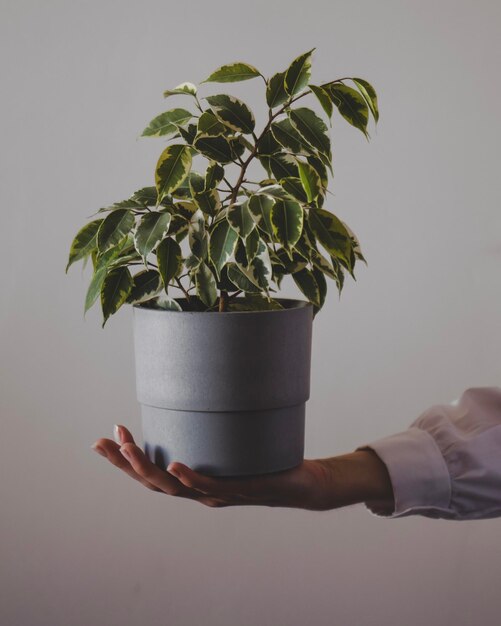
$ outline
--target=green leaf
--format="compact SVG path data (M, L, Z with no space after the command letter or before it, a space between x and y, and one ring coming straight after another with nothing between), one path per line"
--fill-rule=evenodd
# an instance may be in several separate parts
M205 190L210 190L215 188L221 181L224 178L225 172L224 168L217 162L212 162L208 167L206 171L205 178L205 182L204 186Z
M204 260L207 258L208 250L208 242L204 215L199 208L193 215L190 220L189 227L189 243L190 249L194 256L199 260Z
M305 143L303 139L294 128L288 118L284 118L282 121L271 123L271 130L276 140L283 147L290 150L296 154L311 153L310 145Z
M257 229L255 229L245 238L245 247L246 255L248 263L252 262L258 253L260 240L260 236Z
M320 178L314 167L308 163L300 162L298 160L298 165L301 183L307 195L308 202L311 202L317 198L321 191L321 187L322 187Z
M200 117L198 121L197 130L198 134L200 135L212 137L228 134L229 130L211 111L205 111Z
M219 192L215 189L205 190L205 178L200 177L203 190L198 192L192 191L192 198L195 204L207 215L213 216L218 212L221 207L221 202Z
M170 281L178 275L182 267L182 254L180 246L175 240L170 237L167 237L161 241L157 248L157 259L159 271L166 291L167 292Z
M280 184L287 193L289 197L298 201L301 203L308 203L308 198L306 193L301 182L300 178L293 177L289 177L280 180Z
M97 242L99 251L103 252L119 243L130 231L133 227L135 223L134 215L130 210L124 209L118 209L107 216L100 225L97 234Z
M271 237L273 236L273 229L271 221L271 210L275 202L273 198L264 194L251 195L248 205L250 211L254 218L259 228L260 228Z
M191 152L189 146L179 144L175 144L167 147L161 154L156 166L155 179L159 202L168 194L175 190L181 185L188 175L190 171L192 162Z
M73 263L88 256L97 246L97 233L101 224L104 219L97 219L87 224L79 230L71 245L68 262L66 268L66 272Z
M146 258L163 238L168 230L171 219L170 213L151 212L144 215L141 219L135 233L134 240L136 250L146 262Z
M289 113L292 124L305 141L324 155L330 156L330 141L327 132L327 127L321 118L320 118L311 110L302 106L301 108L293 109Z
M259 159L263 166L272 173L275 179L279 180L288 177L299 177L299 173L295 157L285 153L278 153L268 156L260 156Z
M340 114L352 125L360 130L367 136L367 127L369 115L368 106L365 100L358 91L343 84L337 83L329 85L329 93Z
M257 285L266 291L269 286L272 275L272 268L271 261L267 245L260 239L257 252L255 257L252 261L247 269L246 275Z
M95 302L100 293L103 281L112 262L117 259L124 248L124 242L122 242L118 245L109 249L101 255L100 254L95 262L94 272L86 294L85 305L84 311L87 312Z
M152 186L147 186L149 187L144 187L133 193L131 199L135 200L142 204L146 207L152 206L156 206L158 197L156 188Z
M195 274L196 291L198 296L207 307L212 307L215 303L217 299L217 287L215 278L209 267L205 263L201 263Z
M166 294L162 293L155 299L154 304L155 302L155 307L163 310L178 311L178 312L183 310L179 304L175 299L171 297Z
M328 175L326 167L322 161L318 158L314 156L308 156L307 159L308 163L313 167L319 176L321 181L321 185L324 192L327 189L328 183Z
M375 90L372 85L363 79L359 78L352 78L353 82L355 83L362 95L366 101L373 115L375 122L377 123L379 119L379 111L378 106L377 95Z
M319 304L314 307L314 314L316 314L323 306L325 302L327 291L327 285L324 274L319 270L313 267L312 273L314 277L318 287L319 291Z
M186 94L187 95L196 96L197 92L196 86L192 83L188 82L184 82L179 85L171 90L165 90L163 95L166 98L170 96Z
M285 103L290 98L285 89L285 72L275 74L268 82L266 90L266 100L269 108L274 108Z
M226 216L228 221L231 226L242 239L245 239L255 227L255 223L250 212L247 199L240 202L236 202L229 207Z
M265 297L260 294L246 294L244 298L239 298L233 301L230 306L230 310L241 311L259 311L282 310L283 308L281 304L274 299Z
M291 97L303 90L307 85L311 76L311 56L314 49L313 49L296 58L288 68L285 75L285 90Z
M221 271L233 254L238 236L234 229L230 227L228 221L223 219L216 223L210 235L209 254L218 276L220 276Z
M230 64L224 65L215 70L204 82L209 82L228 83L249 80L261 75L257 69L251 65L241 62L238 62Z
M346 262L349 262L351 247L349 234L344 225L336 216L329 212L322 209L313 209L309 211L308 218L309 225L319 243L332 255Z
M111 271L104 279L101 291L101 302L104 319L103 326L111 315L115 313L125 302L133 287L133 281L130 273L127 267L121 267Z
M223 94L206 97L206 99L214 112L221 122L235 131L249 134L252 133L255 127L255 119L253 114L246 104L233 96Z
M316 250L312 249L310 254L313 267L335 280L337 279L337 273L331 264Z
M258 147L258 156L271 155L282 151L282 147L275 138L271 131L269 130L265 133L259 138Z
M309 87L319 102L325 112L330 119L333 113L333 104L328 92L324 88L310 84Z
M213 136L199 135L194 142L194 146L198 151L209 159L222 163L229 163L235 159L235 153L231 144L224 136Z
M161 288L161 278L157 270L149 269L140 272L134 275L132 288L127 298L127 303L132 304L143 302L155 296Z
M319 286L312 272L306 268L305 268L300 271L293 274L292 277L294 281L300 290L312 304L320 308L321 299Z
M293 200L288 200L278 199L271 210L271 221L274 233L281 244L288 248L293 247L300 237L303 227L303 210L300 204Z
M143 131L142 136L163 136L176 133L178 130L178 126L183 126L194 116L191 112L181 108L176 108L165 112L155 117Z
M247 293L259 293L261 289L251 281L235 263L231 263L227 265L228 279L239 289Z

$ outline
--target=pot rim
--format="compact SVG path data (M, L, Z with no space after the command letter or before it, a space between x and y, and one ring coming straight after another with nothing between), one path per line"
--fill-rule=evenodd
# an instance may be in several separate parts
M223 315L240 315L257 314L284 313L304 308L313 308L313 305L309 301L292 298L273 298L280 303L284 302L290 305L282 309L257 310L245 311L228 311L220 312L216 310L212 311L180 311L169 309L163 309L144 306L140 303L133 304L133 309L138 309L142 311L149 311L159 313L168 313L198 315L210 315L215 314L220 316ZM186 298L173 298L175 301L180 302L186 301Z

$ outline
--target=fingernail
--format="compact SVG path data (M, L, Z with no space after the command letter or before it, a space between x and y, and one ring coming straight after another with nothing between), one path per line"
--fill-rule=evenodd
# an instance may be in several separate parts
M122 442L121 429L116 423L113 428L113 435L116 442L116 443L121 444Z
M95 443L93 444L92 444L91 448L105 458L107 455L104 449L96 443Z
M121 447L120 450L121 454L127 459L130 460L131 456L130 451Z
M169 473L170 473L175 476L179 476L180 475L179 471L175 468L167 468Z

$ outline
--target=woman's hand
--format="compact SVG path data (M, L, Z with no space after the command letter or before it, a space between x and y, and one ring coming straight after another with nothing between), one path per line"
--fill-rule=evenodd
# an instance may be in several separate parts
M182 463L171 462L165 471L153 464L136 444L130 432L123 426L115 426L115 436L119 444L109 439L99 439L92 447L114 465L151 490L194 500L211 507L219 507L237 505L255 505L296 508L314 510L327 510L361 502L379 501L390 508L393 500L391 484L385 467L375 453L369 450L360 450L353 453L326 459L306 460L297 468L260 476L240 477L211 477L195 472Z

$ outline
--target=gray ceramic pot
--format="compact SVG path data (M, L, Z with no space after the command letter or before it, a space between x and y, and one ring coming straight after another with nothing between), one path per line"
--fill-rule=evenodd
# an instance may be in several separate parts
M134 306L134 317L137 393L142 409L144 447L150 459L164 469L170 461L179 461L202 473L221 476L261 474L287 469L298 465L303 461L305 404L309 397L311 340L313 309L309 303L293 300L281 300L284 310L249 312L176 312Z

